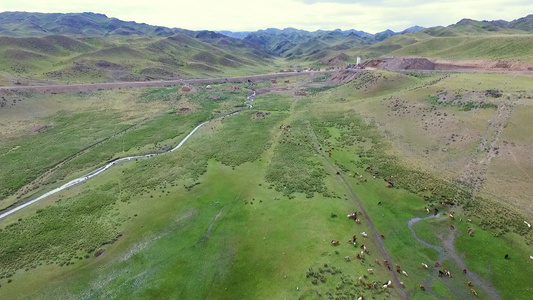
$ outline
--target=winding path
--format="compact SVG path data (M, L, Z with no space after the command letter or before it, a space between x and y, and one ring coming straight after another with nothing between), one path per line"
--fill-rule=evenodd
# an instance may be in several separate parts
M407 225L413 236L416 240L425 246L433 249L438 252L438 261L442 261L452 258L461 269L467 269L466 264L454 248L455 235L453 230L444 242L444 250L442 247L430 244L418 237L413 229L413 225L420 221L439 217L441 213L422 218L418 217L412 218L408 220ZM494 287L476 274L469 270L466 276L477 286L483 289L491 299L501 300L501 297ZM462 299L471 297L467 290L460 290L455 287L447 280L443 280L443 282L450 290L455 292L457 297L458 295ZM436 295L431 292L430 291L435 297Z
M336 173L343 182L346 187L349 191L351 196L355 200L369 225L372 229L372 234L373 238L379 246L378 250L382 256L393 266L392 260L382 240L382 239L369 215L366 211L362 203L346 180L345 179L342 174L342 171L338 171ZM403 289L397 274L391 270L390 273L392 279L393 287L397 290L400 295L402 299L410 299L409 294ZM337 169L330 161L326 156L322 150L319 143L315 133L308 121L307 124L313 140L316 145L317 150L331 168L335 171Z
M20 205L10 209L0 214L0 221L9 216L37 202L57 193L74 186L87 181L94 177L95 177L104 172L118 163L147 158L155 156L167 154L175 151L182 147L192 136L195 132L203 126L209 123L210 121L205 121L197 126L173 148L163 153L151 153L135 156L131 156L117 159L110 161L105 165L85 175L72 180L42 195L32 199ZM252 94L247 96L247 101L243 102L250 108L254 107L250 104L255 100L256 93L253 88L253 84L251 84L252 90ZM243 110L239 110L211 120L211 121L224 118L225 117L234 115L241 112Z

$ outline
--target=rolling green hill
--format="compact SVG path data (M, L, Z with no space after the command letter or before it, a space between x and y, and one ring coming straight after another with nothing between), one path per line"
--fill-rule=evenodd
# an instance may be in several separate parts
M71 37L63 35L50 35L39 37L0 37L0 71L16 76L40 79L49 79L60 82L105 82L139 80L166 79L185 77L204 77L216 74L257 73L273 71L271 55L246 42L219 35L211 36L205 32L199 32L197 38L180 32L168 37L153 37L139 36L123 37L119 36L109 37Z

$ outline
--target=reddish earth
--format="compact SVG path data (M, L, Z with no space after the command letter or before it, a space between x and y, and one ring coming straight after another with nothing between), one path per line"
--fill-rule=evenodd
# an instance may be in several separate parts
M478 71L482 72L486 71L493 72L528 72L533 71L533 64L524 62L502 61L478 60L473 60L455 61L436 59L429 59L421 57L386 57L371 60L362 64L366 69L397 70L433 70L456 71Z

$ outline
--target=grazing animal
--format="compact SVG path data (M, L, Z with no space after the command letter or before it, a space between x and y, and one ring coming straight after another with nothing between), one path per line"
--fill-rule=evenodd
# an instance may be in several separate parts
M360 224L360 222L361 224L360 219L355 219L355 223Z
M424 291L425 291L425 286L424 285L420 285L420 289Z
M362 294L360 297L359 296L357 300L363 300L364 298Z
M386 236L382 234L380 235L382 239L386 238L384 237Z
M360 250L362 251L360 253L362 258L364 255L364 250Z
M366 284L368 289L369 289L373 286L369 283Z
M401 269L401 266L398 264L396 264L395 268L396 266L396 269Z
M467 273L467 269L463 269L463 273L466 274Z
M331 244L335 246L340 244L340 241L332 239L331 242Z
M373 273L373 269L367 269L368 273L372 274Z
M533 256L530 256L530 258L533 262Z
M453 214L449 214L449 218L451 219L455 219L454 218Z
M345 256L344 258L345 260L350 261L350 257L349 256Z
M368 237L368 234L366 232L362 232L361 235L364 237Z
M393 269L389 266L391 265L387 265L388 270L391 271Z
M380 264L378 259L375 259L375 263L379 265ZM533 258L532 257L532 259L533 259Z
M382 202L380 201L379 200L378 205L382 205Z
M357 219L357 212L355 212L353 213L349 214L346 216L350 219L355 219L353 220Z
M365 248L365 245L363 243L360 247L361 249Z
M402 270L401 273L407 277L408 277L408 273L406 271Z
M401 287L404 287L404 282L400 282Z
M472 286L472 281L470 281L466 284L469 286Z
M531 224L526 221L523 222L529 227L527 228L531 228Z
M362 280L363 278L364 277L359 277L359 279L358 279L360 283L364 281Z
M377 283L375 280L373 283L373 288L377 288Z
M453 229L455 229L455 226L452 224L450 224L450 228Z
M509 259L509 254L506 254L504 258L507 259Z
M423 269L428 269L428 265L424 263L422 263L422 266L425 268Z
M473 289L470 290L473 295L478 296L477 292Z
M438 213L439 211L436 207L434 210L434 215L435 217Z
M362 258L360 254L358 253L356 256L357 259L361 259Z
M472 220L471 219L467 219L467 222L472 222Z
M428 215L430 212L429 208L426 207L425 209Z
M441 264L437 261L435 261L434 265L435 263L435 267L441 266L439 265Z
M442 277L444 274L444 272L440 270L438 271L439 273L439 277Z

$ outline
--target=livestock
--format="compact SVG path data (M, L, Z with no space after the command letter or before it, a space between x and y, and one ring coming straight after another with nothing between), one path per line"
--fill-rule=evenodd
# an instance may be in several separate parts
M465 269L467 268L463 269L463 273L466 274L467 273L467 269Z
M453 229L455 229L455 226L452 224L450 224L450 228Z
M430 212L429 208L426 207L425 209L428 215Z
M369 289L373 286L369 283L366 284L368 289Z
M440 270L437 272L439 273L439 277L442 277L444 274L444 272Z
M355 223L360 224L361 223L360 219L355 219Z
M364 237L368 237L368 234L366 232L362 232L361 235Z
M408 273L404 270L402 270L401 273L407 277L408 277Z
M363 300L364 298L362 294L360 297L359 296L357 300Z
M373 273L373 269L367 269L368 273L372 274Z
M345 256L344 258L345 260L350 261L350 257L349 256Z
M355 219L353 220L357 219L357 212L355 212L353 213L349 214L346 216L350 219Z
M424 263L422 263L422 266L425 268L423 269L428 269L428 265Z
M470 281L466 284L469 286L472 286L472 281Z
M533 256L528 257L533 261Z
M361 259L362 258L360 254L358 253L356 256L357 259Z
M390 281L388 281L382 285L382 288L386 288L393 283L391 282L393 281L388 280Z
M477 292L473 289L470 290L473 295L478 296Z
M331 245L334 245L335 246L340 244L340 241L332 239L331 241Z
M529 227L527 228L531 228L531 224L526 221L523 222Z
M396 266L396 269L401 269L401 266L398 264L396 264L395 268Z
M435 267L441 266L439 265L441 264L437 261L434 262Z
M425 286L424 285L420 285L420 289L424 291L425 291Z
M375 263L379 265L380 264L378 259L375 259ZM533 259L533 258L532 257L532 259Z
M385 235L382 234L380 235L382 239L385 239Z

